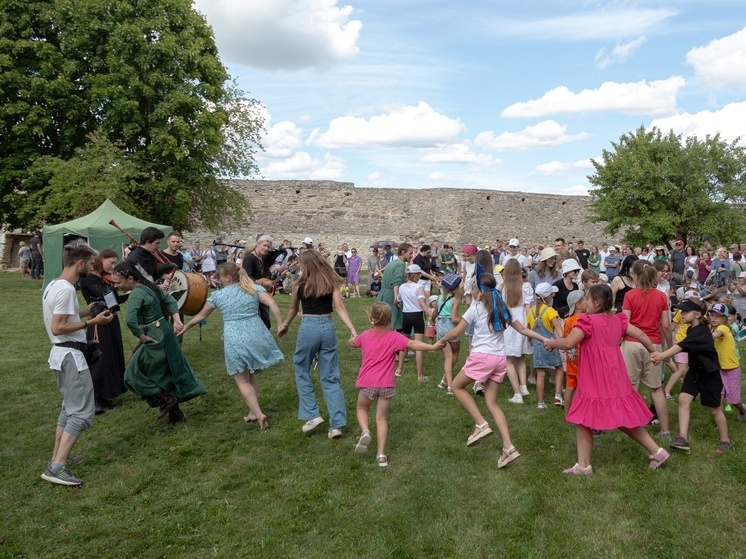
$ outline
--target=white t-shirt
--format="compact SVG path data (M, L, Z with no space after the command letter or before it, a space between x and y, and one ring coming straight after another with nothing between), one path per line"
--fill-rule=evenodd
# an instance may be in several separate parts
M68 342L86 342L86 335L85 330L80 330L67 334L56 336L52 334L51 328L53 315L68 315L68 322L81 322L78 299L76 294L75 287L66 280L58 278L52 281L45 289L42 303L44 324L49 338L52 344ZM79 370L83 370L88 368L82 352L69 348L65 348L53 345L49 357L49 365L51 369L60 370L62 361L67 354L72 352Z
M471 348L471 352L502 356L506 355L503 336L504 331L492 331L488 322L488 313L484 305L480 302L469 307L462 317L468 324L474 324L474 332L472 337Z
M419 299L425 299L424 290L418 283L410 282L406 282L399 287L399 300L402 304L402 312L422 312L422 309L419 303Z

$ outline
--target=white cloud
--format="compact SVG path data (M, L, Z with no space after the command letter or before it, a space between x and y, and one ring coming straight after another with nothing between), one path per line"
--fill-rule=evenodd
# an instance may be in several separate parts
M434 163L455 163L487 165L501 164L503 161L489 154L483 154L472 152L470 144L449 144L430 149L426 149L424 154L421 159L423 162Z
M221 57L227 64L273 69L295 69L307 67L323 67L339 60L358 54L357 43L362 25L361 20L349 20L354 8L350 6L337 6L337 0L195 0L195 8L203 13L214 30Z
M441 172L442 171L437 171L429 174L427 178L430 180L439 181L445 178L445 173Z
M381 173L377 171L376 171L367 175L367 179L374 182L380 180L382 177Z
M294 123L287 121L283 121L269 127L262 139L262 144L265 149L263 153L259 154L260 158L277 159L290 157L295 152L301 148L303 144L302 135L302 129L298 128Z
M622 44L617 44L609 55L606 55L604 47L598 51L595 57L596 66L601 69L604 69L613 63L622 63L646 42L646 38L642 36L638 38Z
M743 124L746 120L746 102L731 103L716 111L707 110L692 114L688 113L682 113L670 117L652 120L651 127L657 127L666 133L670 130L687 137L693 135L703 140L708 133L712 137L719 132L725 141L734 141L737 137L742 137L741 144L745 141Z
M346 169L342 158L330 155L326 155L323 161L315 158L305 152L296 152L292 156L281 161L275 161L266 166L261 168L261 174L268 180L287 179L322 180L340 178Z
M597 10L593 12L579 13L566 16L528 21L502 18L492 25L493 30L503 36L510 36L536 40L597 40L621 39L638 36L647 32L658 30L666 20L676 15L678 11L671 9L630 9Z
M317 128L311 135L309 142L320 147L328 149L351 148L361 148L371 146L404 146L419 147L430 146L445 142L457 136L465 128L461 122L436 112L426 102L421 102L416 106L404 106L385 114L373 116L368 119L350 116L340 117L332 120L326 132L320 133Z
M667 79L648 82L644 81L629 83L604 82L598 89L587 89L577 93L572 92L565 86L559 86L545 93L541 98L511 105L502 111L501 116L505 118L518 118L539 117L555 114L604 112L620 112L628 114L641 114L655 116L663 116L675 111L678 91L685 85L685 80L678 75Z
M560 145L581 140L588 137L587 132L569 136L566 132L567 127L552 120L546 120L517 132L505 132L498 135L491 131L482 132L475 138L475 145L482 147L499 151L508 150L516 150L554 146Z
M746 85L746 27L733 34L720 39L713 40L709 44L691 49L686 56L687 63L693 66L696 74L704 85L719 89L740 88Z
M546 176L557 176L562 174L569 170L576 169L591 169L593 166L589 158L572 162L568 162L552 161L538 165L534 168L534 172Z

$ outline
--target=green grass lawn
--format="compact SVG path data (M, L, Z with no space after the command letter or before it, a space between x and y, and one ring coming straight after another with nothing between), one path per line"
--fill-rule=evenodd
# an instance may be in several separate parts
M534 398L521 407L507 403L511 391L507 382L499 397L522 457L502 471L495 466L501 447L497 434L470 449L465 444L473 423L456 401L435 387L442 371L440 355L426 354L427 383L416 382L413 360L399 380L390 418L389 468L379 468L374 461L375 443L364 457L351 452L357 435L355 382L360 354L346 345L347 330L338 323L340 364L348 412L348 427L342 440L328 441L324 426L308 436L300 433L292 358L298 319L292 324L290 335L279 343L286 361L260 375L260 401L271 425L265 433L240 419L248 412L224 366L219 312L201 331L188 332L183 350L210 393L181 406L188 418L184 425L162 428L140 399L128 393L119 399L120 406L97 417L73 451L86 459L74 469L86 482L80 489L52 485L39 478L50 455L60 396L46 362L50 346L41 320L40 283L0 273L1 382L0 557L56 558L353 557L390 558L583 557L745 557L746 541L744 526L746 495L746 426L727 413L736 451L716 456L717 432L706 409L693 405L690 453L676 452L660 471L649 471L644 450L616 431L597 438L592 461L597 474L591 478L566 478L560 471L576 462L573 428L564 423L560 408L537 412ZM371 300L351 299L346 305L359 332L367 326L364 310ZM676 404L671 401L672 431L677 430ZM125 353L135 346L135 338L126 333ZM276 295L284 315L290 297Z

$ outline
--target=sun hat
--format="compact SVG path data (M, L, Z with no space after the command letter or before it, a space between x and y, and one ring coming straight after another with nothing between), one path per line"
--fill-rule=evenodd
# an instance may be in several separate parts
M655 251L664 251L665 253L665 247L661 245L659 245L655 247Z
M576 304L585 296L585 292L582 290L576 290L569 293L567 298L567 302L569 307L569 314L571 315L574 313Z
M410 264L407 269L407 273L412 274L417 274L422 273L422 270L420 266L415 264Z
M573 271L581 270L582 268L575 259L565 259L562 264L562 274L563 276Z
M498 274L499 274L504 270L504 266L500 264L496 264L493 269L493 273Z
M545 248L540 252L539 259L542 262L554 257L558 256L555 250L551 247L546 247L548 248Z
M712 313L718 314L722 316L729 316L729 312L727 306L721 303L716 303L710 308L709 312Z
M535 291L536 295L541 298L545 298L559 291L558 287L545 282L538 284Z
M608 284L609 280L608 275L604 273L600 273L602 274L599 274L599 280L604 283L607 284Z

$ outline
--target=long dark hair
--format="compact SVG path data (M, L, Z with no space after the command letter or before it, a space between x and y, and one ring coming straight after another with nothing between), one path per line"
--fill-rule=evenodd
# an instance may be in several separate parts
M114 274L129 278L133 278L143 285L150 289L154 293L158 299L161 310L162 310L164 319L169 319L171 315L169 311L162 293L162 290L152 282L144 277L142 273L132 263L125 261L116 265L112 272Z
M622 276L631 277L631 269L635 262L639 260L638 256L634 255L628 255L623 260L619 271L619 275Z

